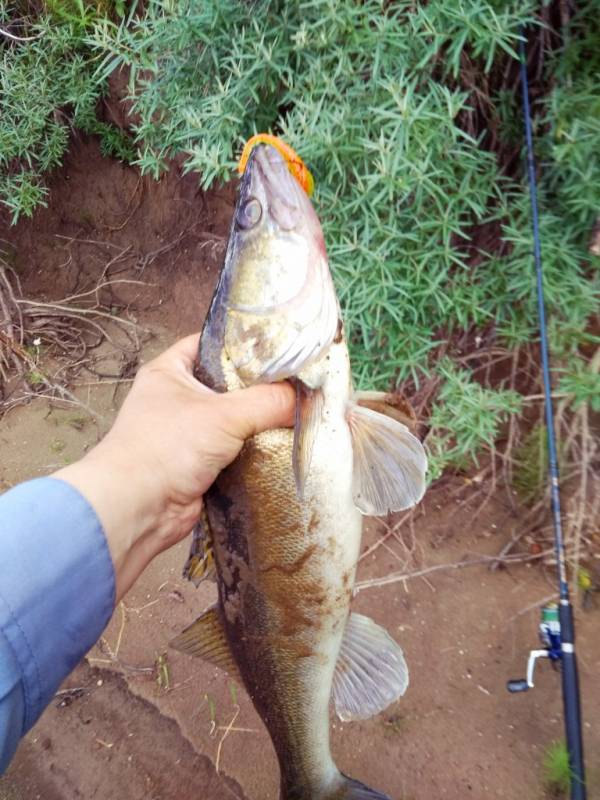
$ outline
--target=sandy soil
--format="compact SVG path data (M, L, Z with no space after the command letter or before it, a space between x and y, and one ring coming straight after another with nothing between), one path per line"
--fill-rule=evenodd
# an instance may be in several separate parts
M399 800L490 798L539 800L549 796L542 779L542 755L549 743L562 737L560 682L547 663L540 664L535 691L513 697L504 690L507 678L523 676L528 650L537 645L538 604L553 593L552 579L536 566L518 566L492 573L483 565L459 569L440 569L423 577L360 591L353 607L384 625L403 646L412 674L407 696L378 717L362 723L342 724L332 718L333 751L341 769ZM6 776L0 780L0 800L95 798L122 800L183 798L277 800L277 768L268 736L243 691L216 669L168 649L168 641L212 602L216 592L210 583L195 589L180 578L187 549L186 541L155 561L119 606L107 630L24 741ZM192 176L182 177L176 166L159 184L139 177L134 170L101 158L93 141L76 143L64 167L53 178L50 208L38 212L32 221L1 230L28 295L55 300L94 281L111 257L129 247L123 273L154 285L132 296L138 320L154 332L142 350L142 361L179 336L199 329L217 276L232 207L232 190L201 195ZM457 492L458 479L430 492L412 529L403 527L402 544L392 537L362 560L358 580L496 554L508 540L514 520L502 495L493 498L479 515L475 503ZM0 488L49 472L77 457L96 442L116 412L126 387L109 385L80 388L80 396L103 417L98 420L40 399L12 412L0 422ZM579 650L591 800L600 797L600 664L599 609L578 614ZM379 541L386 529L374 519L366 525L364 550Z

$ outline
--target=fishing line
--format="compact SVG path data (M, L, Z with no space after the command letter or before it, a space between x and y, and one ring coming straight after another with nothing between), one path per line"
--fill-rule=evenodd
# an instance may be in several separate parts
M527 70L526 45L526 34L522 28L520 44L520 69L526 144L527 170L531 205L537 292L541 358L549 463L550 497L554 536L554 546L558 568L559 600L558 613L552 608L543 608L540 633L545 649L530 652L527 680L508 681L508 691L523 691L533 686L533 670L536 658L547 657L561 666L565 728L570 770L571 800L585 800L586 796L578 674L574 643L574 622L572 606L570 602L561 514L559 477L552 397L546 315L543 282L543 273L537 197L537 188Z

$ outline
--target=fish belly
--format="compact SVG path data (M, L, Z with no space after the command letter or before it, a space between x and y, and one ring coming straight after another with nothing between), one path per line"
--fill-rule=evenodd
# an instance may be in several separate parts
M328 709L333 673L348 614L360 544L361 518L352 501L351 488L352 455L349 430L343 420L330 415L321 426L313 448L309 477L302 500L298 499L291 463L293 432L289 430L266 431L247 442L237 460L222 473L206 500L214 544L221 610L228 638L246 687L270 733L280 761L283 783L289 786L328 786L340 776L330 756Z

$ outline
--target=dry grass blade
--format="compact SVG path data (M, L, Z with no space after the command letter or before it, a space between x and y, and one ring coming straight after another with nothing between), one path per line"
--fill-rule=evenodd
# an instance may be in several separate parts
M225 740L232 730L235 722L240 712L240 707L236 705L236 709L229 723L225 729L221 738L218 744L216 757L215 764L215 769L217 773L219 773L220 767L220 763L222 747Z

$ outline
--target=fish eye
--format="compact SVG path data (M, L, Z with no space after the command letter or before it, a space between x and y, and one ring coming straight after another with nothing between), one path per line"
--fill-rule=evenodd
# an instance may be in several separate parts
M262 208L261 204L257 198L251 197L244 204L240 209L237 216L237 221L240 227L247 230L255 226L260 220L262 216Z

